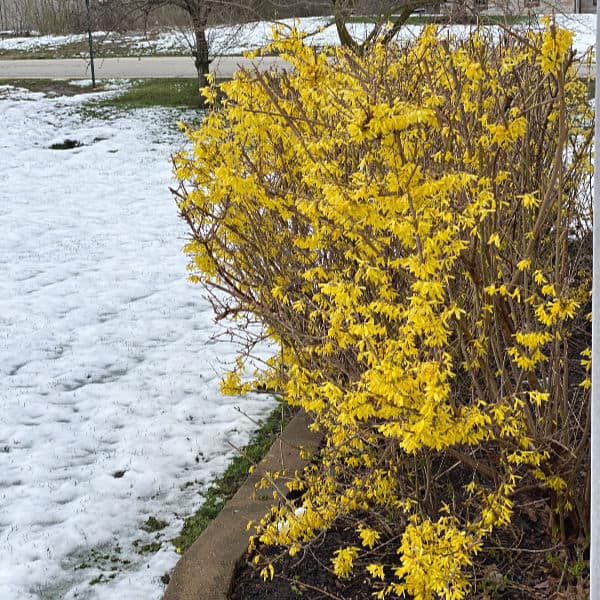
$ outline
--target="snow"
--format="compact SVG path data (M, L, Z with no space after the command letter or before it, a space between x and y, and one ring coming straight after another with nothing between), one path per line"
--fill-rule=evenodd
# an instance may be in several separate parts
M179 533L183 518L195 511L208 484L225 469L234 452L229 445L244 445L255 425L236 410L236 404L254 420L263 417L274 405L270 396L256 395L243 400L221 396L218 380L237 349L228 339L217 340L211 310L198 287L186 282L186 259L180 250L187 232L168 190L172 182L170 156L183 142L175 123L181 116L177 111L156 109L94 116L81 110L84 95L53 98L8 86L0 87L0 293L0 599L108 599L157 600L165 589L159 577L171 570L179 557L169 539ZM141 554L136 549L157 539L140 528L150 515L170 523L159 535L160 551ZM70 150L50 150L50 146L69 138L83 144Z
M48 50L52 50L73 43L87 42L88 37L86 32L81 34L59 35L37 35L33 34L25 36L17 36L9 35L3 39L0 39L0 50L34 51L43 49ZM93 40L97 43L112 39L110 33L99 31L93 33Z
M159 55L188 54L193 41L189 32L178 30L169 30L150 33L149 35L137 34L115 34L108 32L94 32L94 39L108 52L110 45L119 43L129 47L132 55ZM239 55L246 51L262 47L270 41L273 23L268 22L257 22L235 27L217 27L208 29L207 34L213 55L220 54ZM51 50L75 42L81 42L87 39L84 33L66 36L44 36L10 37L0 40L0 51L20 50L24 51ZM574 47L582 54L595 44L596 14L560 14L555 16L558 24L575 32ZM332 23L331 17L310 17L299 19L285 19L278 22L285 27L298 26L301 30L311 33L309 43L319 46L339 44L335 27ZM352 36L360 40L366 37L369 27L367 23L349 23L348 28ZM421 29L419 25L407 25L402 29L401 36L410 37L417 36ZM460 36L470 27L457 25L447 28Z

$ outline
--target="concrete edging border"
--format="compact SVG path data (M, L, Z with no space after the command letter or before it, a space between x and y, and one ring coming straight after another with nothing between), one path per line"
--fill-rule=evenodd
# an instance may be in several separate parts
M286 470L289 474L301 469L309 462L300 457L300 448L313 453L318 447L322 436L309 430L310 419L302 410L290 422L246 481L178 562L172 572L170 582L161 600L227 600L235 568L247 549L249 534L246 527L250 520L258 521L267 513L273 502L272 489L265 489L263 493L255 495L255 486L266 472Z

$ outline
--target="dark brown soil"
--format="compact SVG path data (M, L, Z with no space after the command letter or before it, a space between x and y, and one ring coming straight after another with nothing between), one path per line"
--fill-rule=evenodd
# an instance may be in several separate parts
M245 561L239 566L234 576L231 600L315 600L319 599L354 600L373 600L372 590L369 585L369 580L363 575L345 580L338 579L332 572L331 559L335 550L345 545L361 545L352 525L343 526L339 526L327 532L304 552L291 558L283 548L261 548L263 556L268 556L275 566L275 576L272 581L264 582L257 568Z
M578 555L575 545L566 547L547 538L543 521L518 512L513 519L513 526L497 535L477 557L473 589L468 600L587 600L589 596L589 563L586 556ZM373 582L362 568L355 569L356 577L341 581L332 572L331 559L336 549L350 545L362 546L350 521L335 527L322 536L303 553L291 558L283 548L260 548L262 566L269 560L275 567L275 575L272 581L264 582L260 575L261 566L255 567L246 559L239 565L233 579L229 600L372 600ZM387 556L378 555L375 561L389 564L398 561L394 550L398 546L397 539L392 541ZM515 543L514 535L518 530L521 540ZM391 600L398 596L387 596Z
M101 91L104 87L104 83L99 83L95 89L90 86L81 87L81 85L73 84L67 81L46 79L16 79L14 80L8 80L0 83L6 83L12 86L24 88L32 92L40 92L45 94L50 97L63 96L71 96Z

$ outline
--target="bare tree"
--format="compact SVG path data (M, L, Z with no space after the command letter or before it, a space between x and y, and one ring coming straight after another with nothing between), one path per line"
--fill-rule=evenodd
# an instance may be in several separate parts
M277 16L318 15L332 15L339 39L341 44L350 48L358 54L363 54L370 45L377 41L390 42L416 9L434 8L439 6L441 0L293 0L289 1L279 0L271 0L270 4ZM355 17L359 17L371 23L371 27L362 42L355 40L348 28L348 24Z
M376 41L388 42L393 39L414 11L418 9L430 7L436 4L435 0L378 0L374 1L346 0L330 0L338 36L341 44L350 48L359 54L363 54L368 47ZM347 27L348 20L356 14L368 16L372 19L372 27L363 41L359 42L352 37Z
M157 9L166 6L173 6L178 8L189 18L189 24L192 34L190 47L198 76L199 87L204 87L207 83L207 77L211 60L210 55L210 41L208 35L208 26L223 24L240 24L260 17L257 0L129 0L129 4L135 5L139 10L148 15Z
M0 0L0 32L1 32L8 29L8 21L7 8L5 5L4 0Z

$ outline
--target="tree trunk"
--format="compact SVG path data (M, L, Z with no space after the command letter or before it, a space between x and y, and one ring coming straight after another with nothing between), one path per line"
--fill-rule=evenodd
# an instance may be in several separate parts
M206 27L207 23L206 18L202 20L194 20L194 30L195 42L194 55L195 65L197 72L199 89L205 87L208 83L207 76L209 72L210 63L208 42L206 36Z
M362 54L362 49L358 43L354 40L348 31L346 24L349 17L350 13L347 3L339 0L332 0L332 6L334 14L334 18L337 32L341 45L351 49L358 54Z

